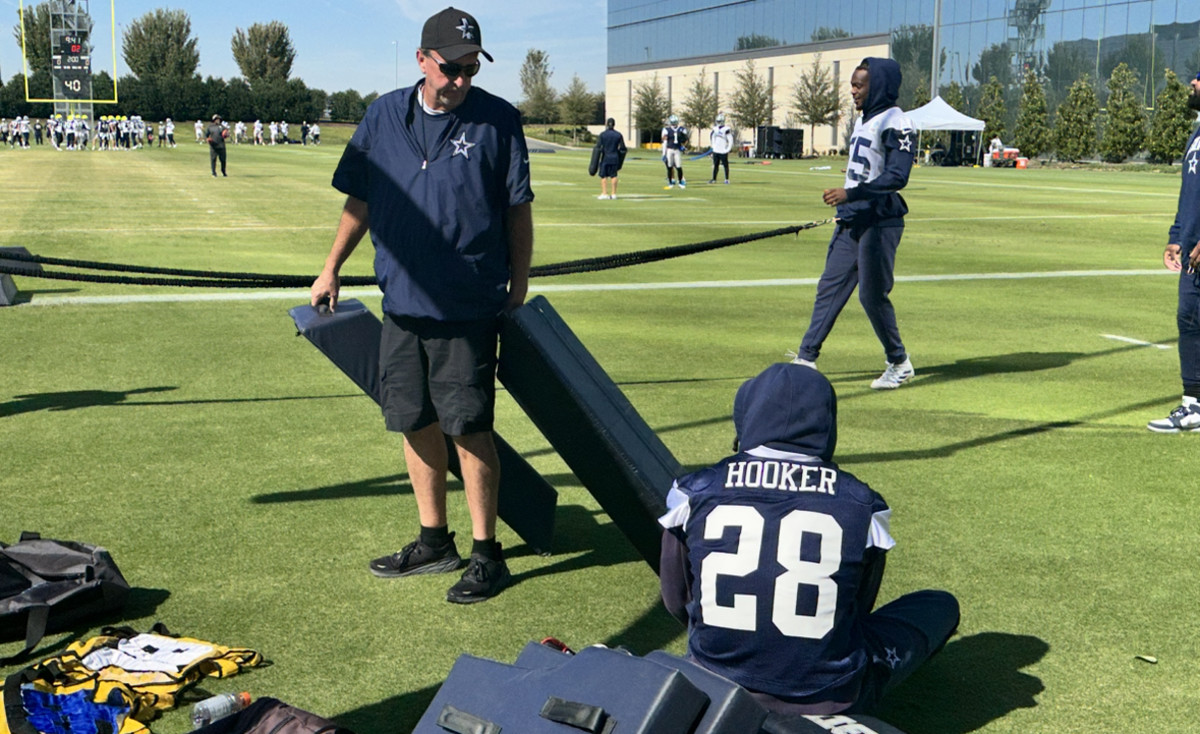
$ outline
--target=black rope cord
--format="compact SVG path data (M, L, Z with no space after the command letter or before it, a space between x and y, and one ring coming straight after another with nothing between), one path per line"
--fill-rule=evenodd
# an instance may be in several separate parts
M169 278L158 278L43 271L40 267L31 268L0 262L0 273L45 279L134 285L218 288L298 288L310 286L316 276L305 276L209 271L140 266L68 259L18 253L0 252L0 260L92 270L176 276ZM542 277L599 271L655 262L788 234L794 234L829 223L831 218L769 231L697 243L582 259L532 267L529 277ZM374 276L347 276L340 279L341 286L361 286L374 285L378 282Z

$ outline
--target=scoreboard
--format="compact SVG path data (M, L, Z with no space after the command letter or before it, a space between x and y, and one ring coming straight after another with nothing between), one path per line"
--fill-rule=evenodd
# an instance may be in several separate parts
M91 70L90 47L85 33L77 31L61 34L58 42L52 50L51 65L53 76L61 82L64 97L68 99L86 99L91 94L90 83Z

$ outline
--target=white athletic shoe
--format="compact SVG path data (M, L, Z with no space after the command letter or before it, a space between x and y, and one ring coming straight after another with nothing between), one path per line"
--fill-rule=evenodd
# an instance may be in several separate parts
M910 360L906 358L902 363L894 364L889 362L885 370L880 376L869 385L873 389L879 390L886 389L896 389L913 377L915 372Z
M1161 433L1193 432L1200 431L1200 403L1192 402L1177 407L1164 419L1150 421L1146 426L1151 431Z
M610 198L609 195L604 194L597 196L598 200L607 200Z
M685 181L681 179L678 184L679 188L682 189L686 189L686 181Z
M617 195L615 194L613 194L609 196L609 200L615 200L617 199Z
M790 363L805 366L817 370L817 367L815 361L805 359L799 356L799 354L788 350L785 354L786 357L790 358Z

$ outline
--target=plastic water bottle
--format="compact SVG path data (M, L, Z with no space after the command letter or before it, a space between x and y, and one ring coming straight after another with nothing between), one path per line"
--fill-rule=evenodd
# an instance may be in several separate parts
M211 697L197 703L193 707L191 717L195 730L222 718L242 710L250 704L251 696L247 691L239 693L226 693Z

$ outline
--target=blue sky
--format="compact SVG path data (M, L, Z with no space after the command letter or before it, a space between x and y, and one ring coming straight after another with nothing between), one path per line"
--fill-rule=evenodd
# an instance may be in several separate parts
M187 11L200 52L200 74L226 78L240 75L229 49L235 29L276 20L287 25L297 54L292 73L311 86L331 92L353 88L362 93L389 91L398 79L402 87L418 79L415 51L425 19L451 4L450 0L293 0L281 3L263 1L227 3L171 2L167 0L115 0L118 74L129 73L120 53L122 27L158 7ZM602 91L606 64L606 0L456 0L453 5L474 14L480 25L485 49L496 59L476 77L476 84L515 103L520 97L519 70L529 48L547 51L553 73L550 83L561 92L577 73L592 93ZM11 32L17 24L19 0L0 0L0 74L5 82L21 70L21 51ZM95 22L93 69L113 72L110 0L90 0L89 8ZM25 0L26 9L36 3Z

